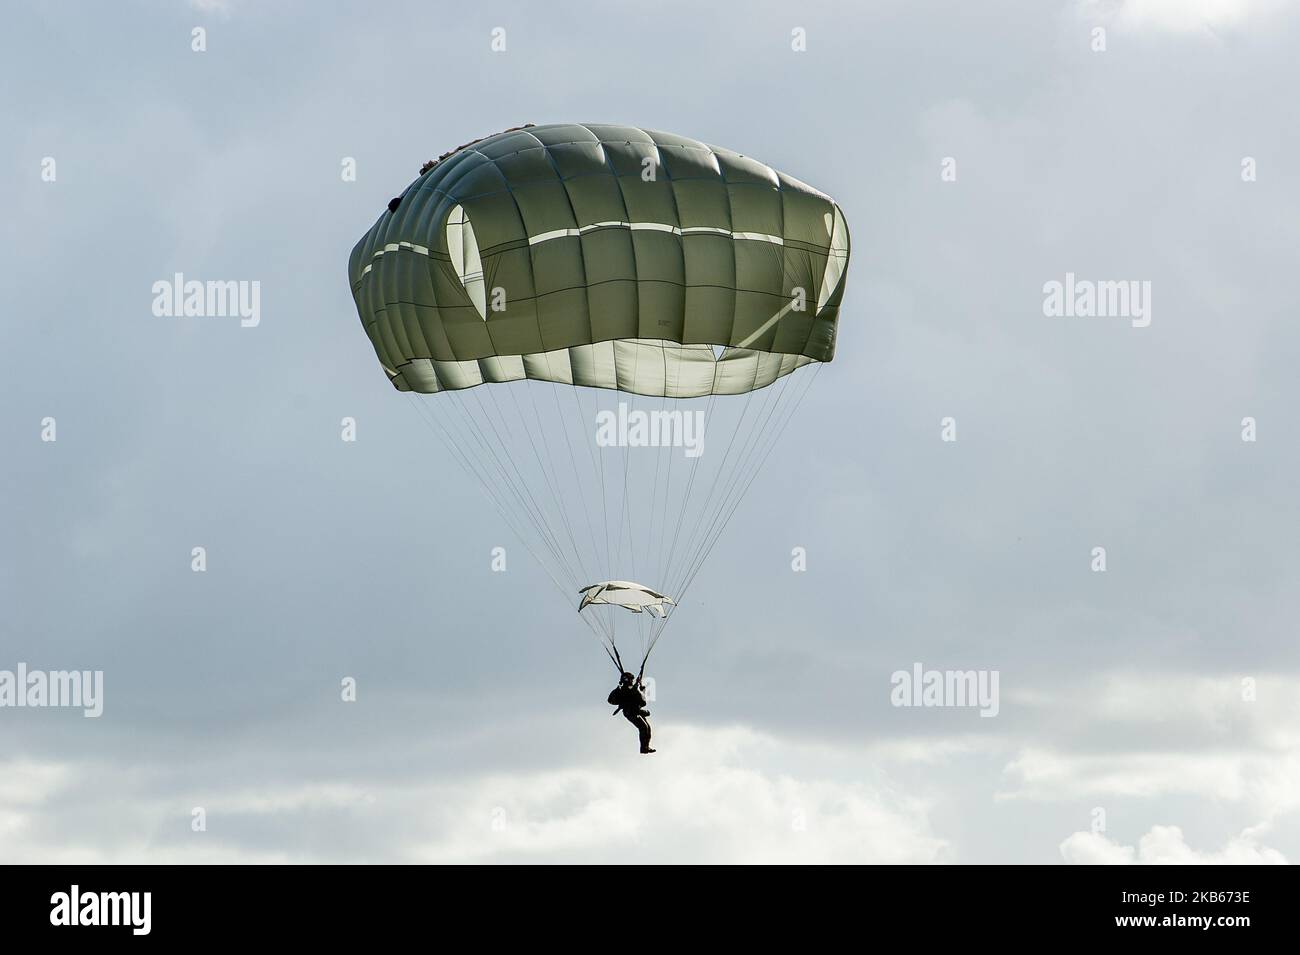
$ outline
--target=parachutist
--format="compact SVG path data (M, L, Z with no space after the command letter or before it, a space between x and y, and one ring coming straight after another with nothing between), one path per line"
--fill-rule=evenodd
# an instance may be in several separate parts
M640 741L640 753L645 754L657 752L649 746L652 732L648 718L650 713L646 706L647 700L644 693L644 685L629 672L622 672L619 684L609 695L607 699L608 703L618 708L615 712L621 711L624 717L638 729Z

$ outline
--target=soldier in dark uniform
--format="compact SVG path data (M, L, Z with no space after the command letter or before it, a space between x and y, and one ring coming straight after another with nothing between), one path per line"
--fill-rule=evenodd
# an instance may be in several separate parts
M619 708L626 719L638 728L640 740L640 752L645 755L657 751L649 746L652 731L648 718L650 714L646 706L647 701L644 692L644 685L636 680L630 672L622 672L619 684L608 696L608 703Z

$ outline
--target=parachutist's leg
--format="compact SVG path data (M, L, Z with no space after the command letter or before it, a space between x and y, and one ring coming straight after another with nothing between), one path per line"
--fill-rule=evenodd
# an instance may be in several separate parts
M625 718L637 728L640 740L640 748L642 753L647 752L651 731L648 721L636 711L624 711Z
M643 753L653 752L650 746L652 731L649 721L646 717L638 715L634 721L639 731L640 743L640 751Z

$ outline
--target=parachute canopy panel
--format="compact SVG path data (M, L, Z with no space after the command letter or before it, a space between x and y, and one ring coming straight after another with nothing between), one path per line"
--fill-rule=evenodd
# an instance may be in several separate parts
M578 608L579 612L592 605L607 605L620 607L636 613L641 613L647 611L660 618L666 617L666 607L675 604L671 597L656 592L638 583L625 581L605 581L582 588L579 592L583 594Z
M354 247L348 268L360 319L390 379L398 390L431 393L524 378L674 398L746 393L764 387L808 363L831 361L849 251L849 233L842 211L828 196L749 157L683 137L626 126L558 124L509 131L467 145L428 167Z

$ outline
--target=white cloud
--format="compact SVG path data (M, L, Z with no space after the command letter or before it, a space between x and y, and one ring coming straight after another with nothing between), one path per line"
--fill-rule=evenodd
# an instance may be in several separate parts
M927 802L903 794L887 782L864 782L859 776L877 777L878 771L856 751L805 747L739 728L708 729L677 725L660 754L645 758L625 746L615 758L574 760L564 768L482 773L449 779L441 775L371 781L359 773L352 778L224 790L212 780L230 777L218 766L198 785L205 794L133 791L145 778L95 790L96 807L112 819L111 825L85 826L75 833L76 851L57 851L69 843L68 833L35 824L43 813L27 796L6 800L0 790L0 817L13 823L0 828L0 856L12 860L200 862L336 861L341 853L357 861L456 862L558 861L597 862L767 863L830 862L928 863L942 861L948 847L929 829ZM208 832L189 833L189 811L197 802L208 811ZM44 794L72 806L86 795L69 791ZM351 846L338 846L338 831L352 833ZM785 768L799 764L799 779Z
M1059 844L1062 857L1069 864L1101 865L1224 864L1287 864L1285 857L1276 850L1258 845L1250 829L1231 840L1218 852L1200 852L1188 846L1179 827L1156 825L1140 838L1137 847L1117 844L1100 833L1076 832Z
M415 860L430 862L568 859L587 861L647 860L652 861L761 863L778 862L933 862L941 859L946 845L929 831L925 804L881 786L806 773L799 779L783 771L781 766L800 756L799 747L740 728L710 729L675 727L672 749L645 759L632 752L617 763L478 778L439 787L421 797L441 807L428 832L407 854ZM845 755L842 751L826 771L842 773Z
M1113 15L1117 22L1135 27L1157 29L1170 32L1215 31L1269 18L1285 7L1281 0L1102 0L1082 0L1079 6L1081 15L1085 17Z
M207 14L214 14L228 19L233 11L234 4L233 0L189 0L189 5L197 11Z
M1008 786L997 798L1063 802L1076 796L1148 798L1181 795L1238 803L1258 818L1272 819L1300 808L1300 681L1283 677L1260 678L1253 699L1243 699L1241 679L1230 674L1214 679L1192 675L1143 676L1115 672L1098 681L1088 681L1049 697L1030 689L1010 696L1013 702L1032 711L1035 731L1017 741L1020 747L1004 769Z

